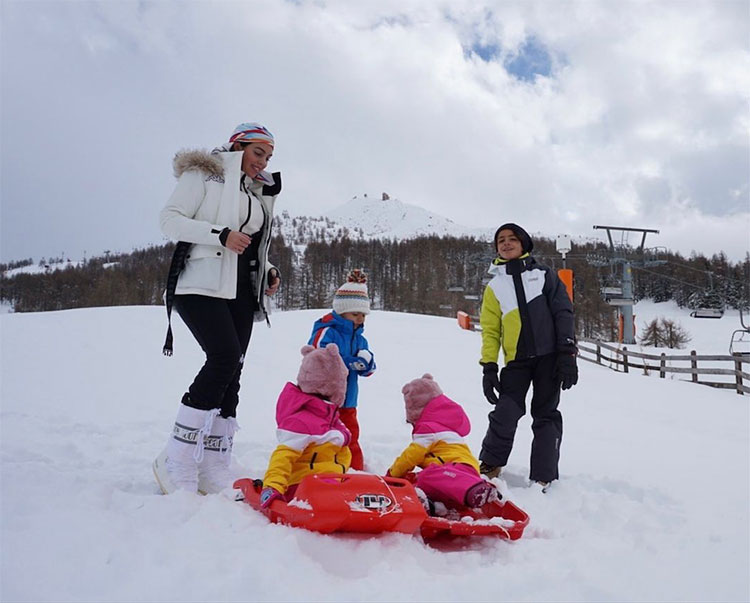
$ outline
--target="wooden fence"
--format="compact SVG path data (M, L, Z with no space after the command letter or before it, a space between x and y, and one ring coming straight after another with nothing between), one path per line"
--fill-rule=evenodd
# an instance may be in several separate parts
M640 369L644 374L659 373L659 378L665 378L667 373L689 374L691 382L719 388L735 389L738 394L750 393L750 387L744 384L743 380L750 382L750 374L742 370L742 364L750 364L750 354L718 355L698 355L694 350L687 354L668 355L664 353L657 355L631 351L625 346L619 346L590 339L583 339L578 341L579 357L584 360L601 365L608 364L614 370L628 373L634 369ZM735 381L709 381L698 378L705 375L718 375L733 376ZM706 363L717 364L729 363L734 368L723 368L707 367ZM675 363L684 363L688 366L674 366ZM699 363L704 364L699 368Z

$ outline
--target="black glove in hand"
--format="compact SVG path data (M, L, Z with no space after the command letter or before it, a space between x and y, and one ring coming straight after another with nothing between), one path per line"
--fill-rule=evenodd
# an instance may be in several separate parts
M498 367L497 363L491 362L483 364L483 377L482 382L484 394L488 402L494 405L498 403L498 397L501 392L501 387L498 375Z
M578 382L578 372L576 360L576 356L569 353L558 353L555 371L555 377L561 385L562 390L566 390L569 389Z

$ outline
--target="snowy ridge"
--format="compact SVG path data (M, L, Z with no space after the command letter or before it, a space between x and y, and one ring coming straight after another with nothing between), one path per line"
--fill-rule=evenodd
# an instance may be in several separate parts
M354 197L342 205L321 216L292 216L285 210L274 217L274 234L283 236L285 242L301 245L314 241L331 241L344 235L354 240L385 239L404 240L428 235L462 237L472 237L489 242L500 223L481 228L474 228L459 224L445 217L418 206L393 198L384 193L377 196L366 194ZM598 237L572 236L573 243L581 245L602 240ZM534 238L544 237L551 239L562 233L554 232L544 233L537 231L529 233Z
M495 229L472 229L458 224L444 217L426 210L418 206L402 202L398 199L375 199L365 195L361 197L356 196L342 206L328 212L326 216L352 230L361 230L367 238L386 238L406 239L425 235L452 236L471 236L490 239Z
M356 196L339 207L319 217L303 216L292 216L285 211L275 217L274 224L275 234L281 234L287 242L302 244L315 240L330 241L343 235L355 240L384 239L394 239L401 240L430 235L459 237L468 236L490 240L496 228L472 228L458 224L444 217L417 206L394 199L375 198L366 194L362 196Z

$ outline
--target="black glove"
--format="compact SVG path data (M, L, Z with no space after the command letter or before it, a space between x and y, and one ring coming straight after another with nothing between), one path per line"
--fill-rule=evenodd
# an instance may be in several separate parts
M569 389L578 382L578 372L576 360L576 356L574 354L566 353L558 353L555 371L555 377L561 386L562 390L566 390Z
M501 392L501 385L498 376L498 366L496 362L483 363L483 377L482 382L484 394L488 402L494 405L498 403L498 397Z

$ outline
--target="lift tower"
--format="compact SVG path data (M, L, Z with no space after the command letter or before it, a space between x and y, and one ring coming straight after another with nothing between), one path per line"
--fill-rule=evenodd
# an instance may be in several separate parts
M607 303L618 307L622 318L622 331L623 343L630 344L636 343L633 316L634 299L633 294L632 267L663 264L667 262L656 258L654 253L650 258L644 246L647 233L659 234L659 230L598 225L593 225L594 229L606 230L610 248L610 256L597 264L613 266L617 264L622 264L622 289L619 295L607 297ZM628 246L625 240L628 232L635 232L642 233L640 245L634 249ZM612 234L613 231L621 231L621 240L620 244L615 244Z

